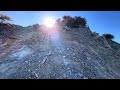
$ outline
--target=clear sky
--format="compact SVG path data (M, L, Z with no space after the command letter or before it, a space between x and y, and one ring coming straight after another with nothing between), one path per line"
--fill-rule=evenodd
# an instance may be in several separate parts
M50 16L56 18L54 19L60 18L65 15L76 16L81 16L86 18L88 22L88 24L91 30L100 33L100 35L104 33L109 33L115 36L115 39L114 40L120 43L120 11L0 11L0 13L7 15L11 17L13 21L11 21L11 23L18 24L18 25L27 26L38 23L41 24L42 24L45 18L45 17Z

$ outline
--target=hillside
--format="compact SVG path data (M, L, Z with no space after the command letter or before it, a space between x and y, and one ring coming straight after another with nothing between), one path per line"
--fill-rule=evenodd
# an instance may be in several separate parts
M90 29L86 28L65 28L61 26L57 26L50 29L47 29L46 27L36 24L36 25L25 27L20 26L19 30L12 30L12 33L9 34L9 37L4 37L2 36L6 36L5 33L0 34L1 38L0 51L0 78L3 79L35 79L115 79L120 78L120 44L117 43L111 40L108 41L108 40L103 37L93 33Z

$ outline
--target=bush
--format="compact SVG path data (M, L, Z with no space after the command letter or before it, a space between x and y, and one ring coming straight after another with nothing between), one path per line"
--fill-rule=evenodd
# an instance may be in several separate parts
M11 21L11 18L5 15L1 14L0 15L0 23L3 23L7 21Z
M110 34L103 34L104 37L109 40L114 39L114 36Z
M67 27L74 28L79 28L81 26L82 27L86 27L87 21L86 19L79 16L72 17L70 16L63 16L63 21L66 25Z
M99 36L99 33L95 32L92 32L91 36Z
M1 14L0 15L0 29L3 30L10 30L13 26L13 25L6 22L7 21L11 21L11 18L5 15Z

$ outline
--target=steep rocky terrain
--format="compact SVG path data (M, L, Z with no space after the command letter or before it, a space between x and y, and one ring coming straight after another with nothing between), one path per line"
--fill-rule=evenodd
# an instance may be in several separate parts
M111 79L120 78L120 44L117 43L113 41L109 41L104 38L104 37L98 35L93 34L93 32L87 28L76 28L78 29L72 28L68 28L66 29L60 26L58 26L51 28L47 28L43 26L40 26L37 24L33 26L23 27L13 32L5 39L1 36L0 53L0 78L3 79ZM3 36L3 34L0 35Z

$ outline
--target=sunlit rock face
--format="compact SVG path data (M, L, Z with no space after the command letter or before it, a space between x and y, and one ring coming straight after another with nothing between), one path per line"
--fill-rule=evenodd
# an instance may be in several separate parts
M40 26L38 23L34 25L22 28L21 30L15 31L13 35L9 36L13 38L6 38L6 40L0 44L0 78L3 79L116 79L120 78L120 44L117 43L113 41L109 41L107 40L103 37L93 33L90 29L86 28L69 28L58 26L51 28L47 28L44 26Z

